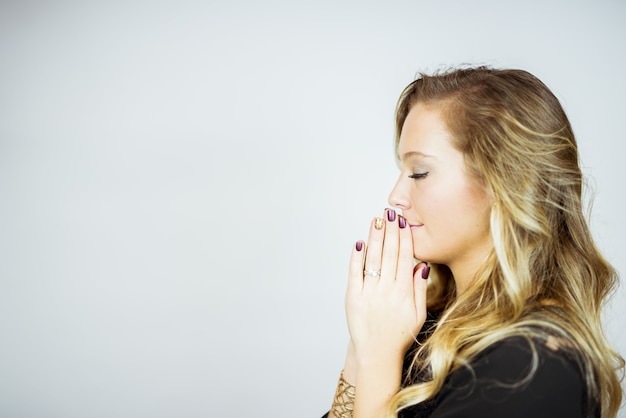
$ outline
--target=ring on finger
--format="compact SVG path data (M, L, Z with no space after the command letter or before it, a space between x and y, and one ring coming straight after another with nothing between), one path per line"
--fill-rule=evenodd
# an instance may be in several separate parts
M381 274L381 270L366 269L365 271L364 269L364 275L366 276L375 277L379 277Z

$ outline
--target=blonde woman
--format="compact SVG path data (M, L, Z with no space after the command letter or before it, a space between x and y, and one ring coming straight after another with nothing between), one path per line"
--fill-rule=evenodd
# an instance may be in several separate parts
M389 198L390 208L372 221L367 243L358 240L352 252L345 306L351 343L328 418L405 417L525 417L615 417L623 396L619 378L625 361L607 345L601 326L601 309L618 276L596 248L583 214L581 198L583 183L574 133L558 100L540 80L525 71L477 67L421 76L406 88L399 99L396 114L396 151L401 174Z

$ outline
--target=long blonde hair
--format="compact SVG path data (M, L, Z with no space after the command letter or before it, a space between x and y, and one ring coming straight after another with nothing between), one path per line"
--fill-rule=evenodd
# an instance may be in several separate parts
M429 292L429 309L442 309L443 313L432 334L414 356L411 370L413 374L430 376L426 381L406 385L393 399L389 416L395 416L400 409L435 397L450 372L469 365L472 359L491 344L514 335L526 336L531 340L554 338L575 354L586 384L588 405L597 405L603 417L615 417L621 404L622 390L618 373L624 369L624 360L610 348L602 331L601 312L606 299L617 283L617 274L597 249L583 213L583 178L580 168L576 141L568 119L558 100L539 79L525 71L478 67L455 69L430 75L422 74L403 91L396 110L396 147L406 116L415 104L422 103L439 109L456 146L464 155L467 169L483 184L494 200L490 222L494 250L475 277L472 285L457 297L451 272L444 266L434 266Z

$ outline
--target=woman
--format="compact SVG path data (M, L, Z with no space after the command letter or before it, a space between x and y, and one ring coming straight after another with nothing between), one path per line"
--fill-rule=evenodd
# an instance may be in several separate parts
M617 281L617 274L597 250L582 212L582 181L575 139L569 122L559 102L542 82L526 71L477 68L454 70L430 76L423 74L403 91L396 112L396 149L401 173L388 201L394 207L372 221L368 242L357 241L351 257L346 302L350 344L329 418L396 417L616 417L623 393L617 374L624 368L624 360L608 346L601 328L601 306Z

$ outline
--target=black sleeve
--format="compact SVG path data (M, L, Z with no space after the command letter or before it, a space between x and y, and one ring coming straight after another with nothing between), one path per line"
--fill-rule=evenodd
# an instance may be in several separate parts
M562 351L554 351L540 343L536 343L538 361L535 373L528 376L532 366L532 357L529 341L518 337L508 339L489 349L474 362L472 369L464 368L452 373L441 391L433 401L430 418L493 418L497 417L518 418L578 418L584 416L584 385L576 363L568 358ZM411 415L416 418L422 415Z

